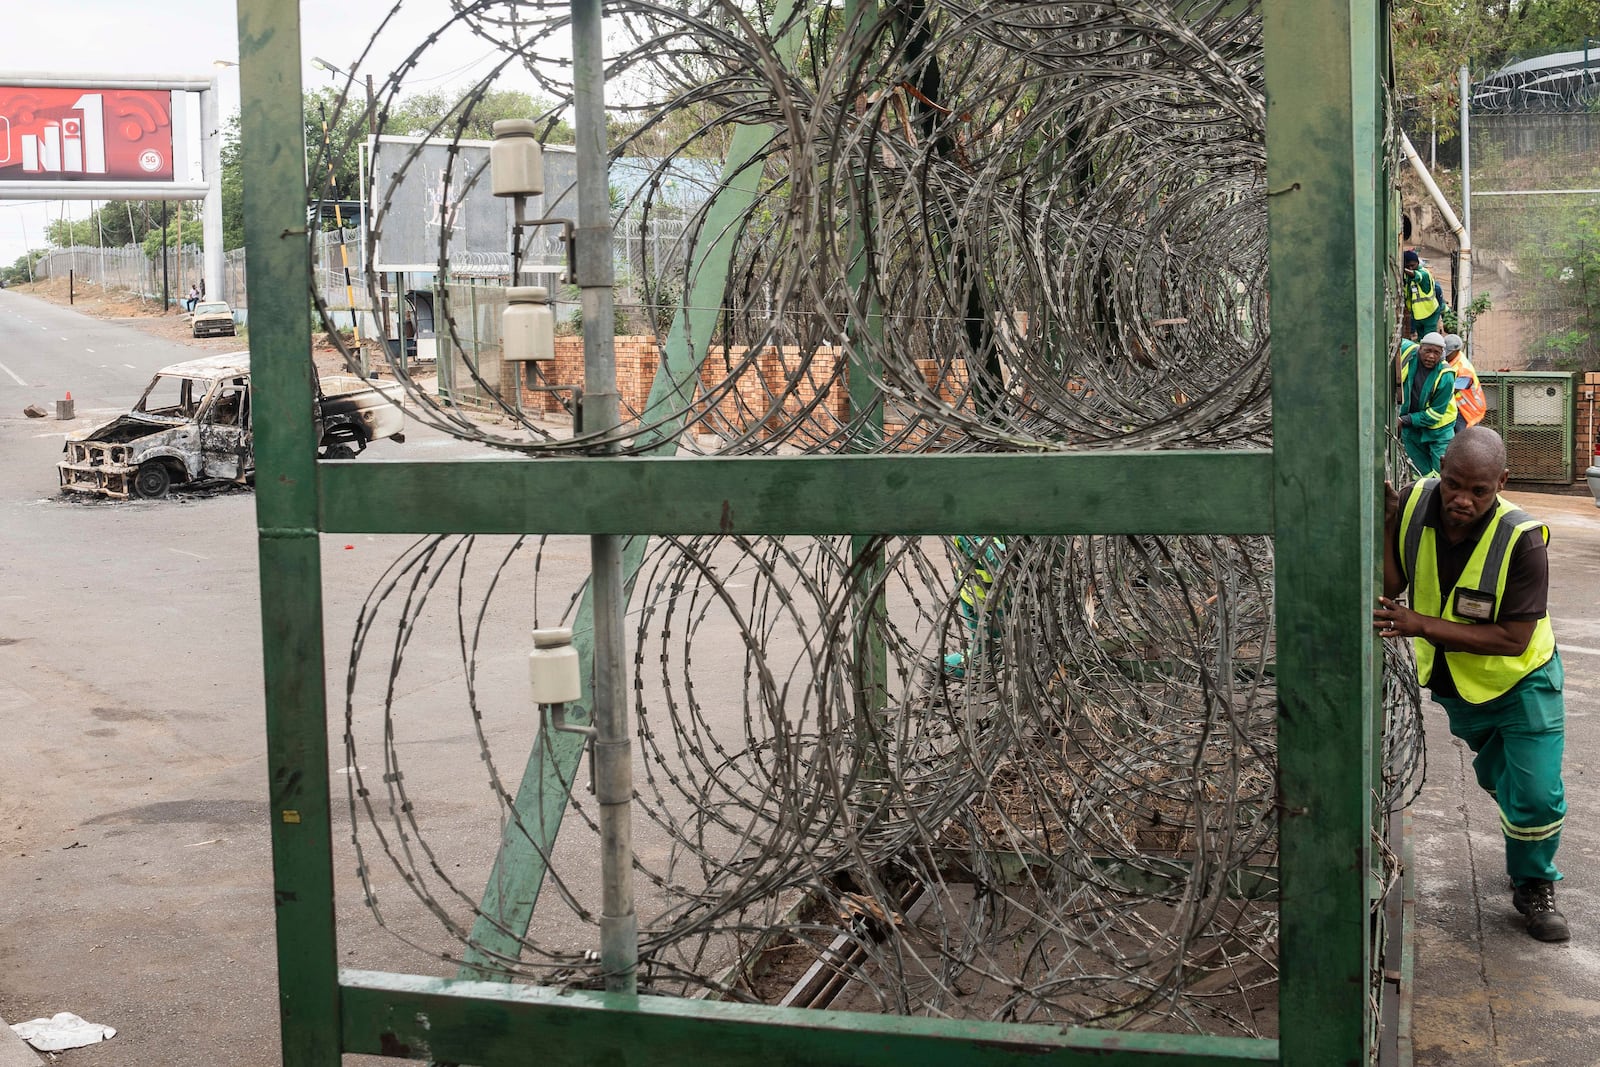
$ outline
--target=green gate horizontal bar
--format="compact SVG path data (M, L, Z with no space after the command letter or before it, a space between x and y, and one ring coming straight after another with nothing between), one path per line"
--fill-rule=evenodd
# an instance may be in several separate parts
M1014 534L1267 534L1272 532L1272 453L1268 450L701 458L568 458L469 461L319 464L320 529L340 533L740 534L761 535L1010 533Z
M1182 1063L1187 1067L1258 1067L1279 1062L1277 1041L1184 1034L1151 1034L1040 1025L913 1018L556 989L345 970L341 972L343 1051L499 1067L540 1062L575 1067L746 1067L755 1062L767 1067L1058 1067L1081 1064L1097 1067L1146 1067L1153 1062Z

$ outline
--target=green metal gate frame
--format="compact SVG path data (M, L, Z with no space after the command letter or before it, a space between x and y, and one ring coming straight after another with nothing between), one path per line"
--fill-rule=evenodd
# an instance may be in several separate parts
M1366 1063L1372 1047L1371 967L1381 658L1369 614L1378 591L1381 459L1386 389L1385 257L1395 222L1381 137L1388 20L1383 0L1264 0L1271 275L1274 444L1272 450L762 458L596 458L318 466L314 458L306 287L309 265L301 113L300 0L239 0L249 279L257 405L257 503L283 1063L297 1067L337 1064L345 1051L495 1066L530 1062L676 1065L974 1065L1180 1062L1206 1065ZM337 964L319 537L321 533L855 534L916 535L991 528L996 515L1022 534L1268 534L1275 537L1281 917L1278 1041L847 1014L346 970ZM571 506L542 507L557 492Z

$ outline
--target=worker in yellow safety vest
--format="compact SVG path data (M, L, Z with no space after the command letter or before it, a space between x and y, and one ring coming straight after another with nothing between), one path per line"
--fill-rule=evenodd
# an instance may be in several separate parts
M1412 637L1419 681L1448 713L1450 731L1473 750L1476 779L1498 806L1514 908L1526 918L1528 934L1541 941L1566 941L1571 934L1555 902L1554 882L1563 877L1554 865L1566 808L1561 768L1564 743L1563 671L1548 611L1548 527L1500 496L1508 475L1504 443L1494 431L1482 426L1465 429L1447 448L1439 477L1422 479L1398 492L1386 483L1384 592L1373 620L1382 637ZM1395 599L1410 586L1410 607Z
M1411 335L1419 338L1438 329L1441 307L1437 286L1431 272L1421 264L1419 254L1414 250L1407 249L1403 255L1403 271L1406 284L1406 302L1411 318Z
M1006 551L1005 541L997 537L958 535L950 539L960 565L958 592L958 603L967 633L966 649L945 654L943 658L943 672L948 678L966 679L968 671L982 667L992 672L998 666L1003 642L1002 628L1009 594L995 595L996 580Z
M1403 341L1401 346L1402 358L1399 373L1399 400L1397 426L1402 445L1408 458L1419 474L1426 476L1437 472L1444 452L1454 435L1457 416L1453 373L1443 359L1444 337L1436 332L1427 334L1415 346Z
M1444 336L1444 351L1445 359L1455 376L1455 399L1457 410L1456 432L1481 422L1486 413L1486 398L1478 377L1465 351L1463 338L1453 333Z

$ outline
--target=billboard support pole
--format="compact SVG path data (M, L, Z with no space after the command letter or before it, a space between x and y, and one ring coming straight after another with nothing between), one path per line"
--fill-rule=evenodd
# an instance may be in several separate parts
M202 175L206 185L202 214L203 286L206 297L212 300L226 300L231 295L224 292L223 276L224 254L223 219L220 179L220 149L222 138L220 110L215 77L208 88L200 93L200 103L202 134Z
M162 292L163 296L162 307L162 315L167 314L170 304L170 291L168 267L167 240L168 206L164 199L161 203L161 228Z

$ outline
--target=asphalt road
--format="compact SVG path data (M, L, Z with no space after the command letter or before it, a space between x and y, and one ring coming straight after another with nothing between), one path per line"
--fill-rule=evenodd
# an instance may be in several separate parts
M7 551L0 553L0 747L0 1016L12 1022L67 1010L119 1029L114 1041L69 1053L76 1064L263 1065L279 1062L269 854L254 493L242 490L119 503L61 498L55 470L64 432L101 422L132 405L156 370L198 352L3 289L0 300L0 517ZM410 538L340 538L325 545L330 647L346 648L359 601ZM418 954L377 929L362 904L353 858L341 854L340 911L352 932L341 944L343 958L359 966L419 972ZM442 637L416 649L410 708L460 674L450 643ZM442 837L464 830L466 784L446 781L438 789ZM484 654L492 671L527 654L491 644ZM553 547L546 562L558 564L579 558L576 539ZM465 727L424 720L422 737L468 733ZM77 419L54 421L54 402L72 391ZM379 441L368 458L405 458L404 446ZM331 653L330 690L342 699L342 661ZM450 454L453 443L420 434L429 455ZM335 771L343 767L342 721L333 722ZM28 402L48 408L51 419L23 418Z

